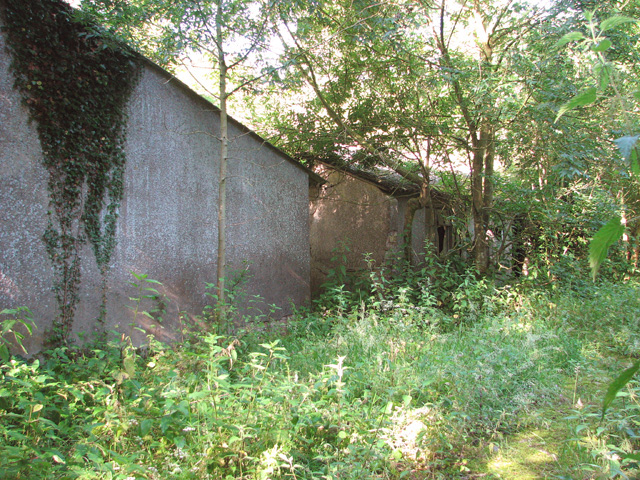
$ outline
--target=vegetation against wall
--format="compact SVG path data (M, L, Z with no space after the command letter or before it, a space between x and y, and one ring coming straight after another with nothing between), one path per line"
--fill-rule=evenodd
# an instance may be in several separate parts
M15 85L20 91L32 121L36 122L43 155L43 163L49 173L48 184L50 200L48 225L43 237L54 271L54 288L60 313L53 326L57 341L66 341L70 333L80 285L80 254L82 245L89 241L103 279L103 306L100 319L104 320L106 275L114 248L118 207L123 195L124 151L127 100L135 85L137 68L133 56L125 50L111 43L91 27L77 23L69 6L54 0L5 0L2 4L7 42L13 58L12 67L15 77Z

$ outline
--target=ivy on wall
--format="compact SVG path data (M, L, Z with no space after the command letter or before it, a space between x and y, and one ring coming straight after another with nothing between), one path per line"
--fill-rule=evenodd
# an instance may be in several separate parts
M54 343L66 342L70 334L78 298L80 279L80 252L83 244L90 243L103 280L103 301L99 320L103 322L106 308L106 274L114 249L119 204L123 196L123 177L125 165L126 105L138 78L139 69L132 54L123 48L115 47L94 29L75 21L72 8L57 0L0 0L5 25L3 29L11 56L16 88L20 91L32 121L36 122L43 155L43 162L48 172L49 207L47 228L43 236L47 252L54 269L54 289L60 312L54 323Z

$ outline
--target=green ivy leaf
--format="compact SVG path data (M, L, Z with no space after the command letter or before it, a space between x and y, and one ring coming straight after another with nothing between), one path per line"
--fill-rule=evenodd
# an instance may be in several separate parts
M616 397L618 393L632 378L640 368L640 360L637 361L630 367L625 370L610 384L603 401L602 412L602 418L603 418L608 408Z
M600 27L601 33L611 29L623 24L628 23L637 22L638 20L631 17L623 16L614 16L609 18L602 21Z
M575 96L559 108L558 114L554 122L554 123L558 121L558 119L568 111L578 107L587 105L595 102L596 98L596 87L591 87L586 90L582 92Z
M556 47L562 47L571 42L580 40L584 39L584 35L580 32L570 32L561 37L556 44Z
M617 215L597 231L592 239L589 246L589 262L592 274L594 280L601 265L607 254L608 248L619 240L623 236L625 226L621 222L621 218Z

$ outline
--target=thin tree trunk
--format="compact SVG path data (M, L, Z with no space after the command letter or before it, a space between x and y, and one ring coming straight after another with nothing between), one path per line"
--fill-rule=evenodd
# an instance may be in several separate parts
M494 131L490 126L484 125L480 133L481 138L479 143L481 148L484 150L483 155L484 158L482 184L482 201L479 206L481 217L481 231L476 231L476 239L478 248L476 251L476 265L480 273L485 273L489 266L490 262L490 246L488 242L487 233L489 229L490 213L493 204L494 186Z
M216 38L218 50L219 70L220 105L220 158L219 181L218 214L218 240L217 263L217 289L219 305L223 308L226 298L225 284L226 274L226 192L228 149L227 93L226 91L227 69L223 47L222 24L222 2L218 2L216 21Z
M481 137L473 150L471 179L472 201L472 215L474 227L473 252L474 262L480 274L485 273L488 262L486 231L484 220L483 181L483 174L485 150Z

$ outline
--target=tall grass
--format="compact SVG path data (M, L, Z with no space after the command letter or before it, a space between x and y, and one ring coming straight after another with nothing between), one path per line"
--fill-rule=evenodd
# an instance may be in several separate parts
M151 339L146 350L135 350L127 341L80 349L61 348L29 361L14 358L0 365L0 478L166 479L289 478L401 478L420 473L421 478L466 478L470 471L479 472L494 451L491 446L541 423L550 424L544 413L554 409L580 369L585 373L600 352L634 353L640 307L633 285L602 285L580 296L554 291L528 291L468 283L469 295L458 294L457 308L437 309L426 293L409 289L351 307L338 301L338 308L300 313L289 322L287 335L255 333L232 337L193 330L182 344L162 345ZM612 458L623 468L619 451L617 460L601 446L617 438L620 451L635 452L635 437L621 427L623 421L635 433L636 401L631 392L623 414L612 409L609 426L598 433L593 407L587 405L562 422L575 430L572 450L560 472L612 471Z

